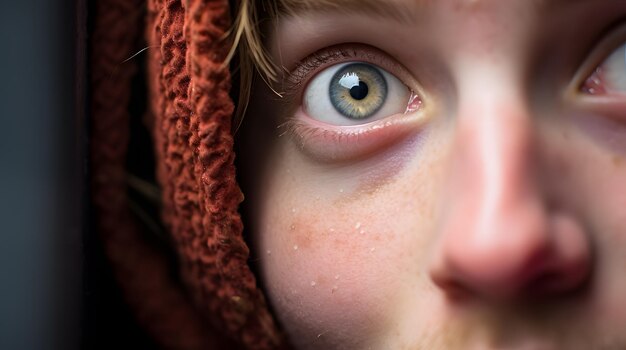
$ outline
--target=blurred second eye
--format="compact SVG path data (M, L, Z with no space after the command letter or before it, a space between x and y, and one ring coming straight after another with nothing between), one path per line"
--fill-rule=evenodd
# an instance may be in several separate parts
M303 98L304 110L309 117L318 121L334 125L359 125L368 123L406 111L411 94L409 88L393 75L374 65L362 62L350 62L332 66L324 70L314 77L305 90Z
M583 91L590 94L596 95L611 94L626 95L626 44L624 44L611 53L603 63L595 69L594 73L589 77L583 86Z

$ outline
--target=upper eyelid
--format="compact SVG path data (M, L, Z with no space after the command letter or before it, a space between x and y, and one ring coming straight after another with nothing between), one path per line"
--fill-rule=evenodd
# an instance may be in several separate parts
M329 62L333 64L338 60L355 58L356 55L340 47L330 47L332 48L327 48L317 51L300 61L295 68L289 75L288 79L294 83L300 82L308 76L310 72L319 69L324 66L328 65Z
M298 94L302 92L302 87L306 85L316 74L329 67L341 63L355 61L363 62L376 65L395 76L412 90L421 93L419 86L416 81L407 70L388 54L379 49L365 44L353 43L346 43L331 46L317 51L300 61L292 71L287 73L284 83L285 97L292 99L298 97Z

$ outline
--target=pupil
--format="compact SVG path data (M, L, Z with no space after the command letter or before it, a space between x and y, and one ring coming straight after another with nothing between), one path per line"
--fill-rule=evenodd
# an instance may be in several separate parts
M350 96L356 100L361 100L368 96L368 85L362 81L360 81L358 86L354 85L351 89L350 87Z

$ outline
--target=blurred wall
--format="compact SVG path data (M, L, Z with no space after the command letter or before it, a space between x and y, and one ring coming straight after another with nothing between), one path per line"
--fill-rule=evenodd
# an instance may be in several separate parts
M0 349L70 349L78 347L80 334L81 268L81 241L82 221L80 211L83 204L83 160L85 147L84 80L84 13L80 0L29 0L11 1L3 0L0 15L0 168Z

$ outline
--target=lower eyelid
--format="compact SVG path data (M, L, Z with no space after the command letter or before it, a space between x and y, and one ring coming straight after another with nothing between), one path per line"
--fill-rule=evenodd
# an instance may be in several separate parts
M425 119L425 114L421 111L414 113L396 115L370 123L356 126L337 126L321 123L307 116L304 111L300 108L292 119L287 122L285 126L303 153L314 160L325 162L338 162L350 160L358 160L377 152L400 140L413 134L418 134L424 129Z
M579 99L576 105L576 110L586 111L590 111L614 120L622 122L626 122L626 93L622 94L623 95L609 94L596 96L592 95L585 96Z

